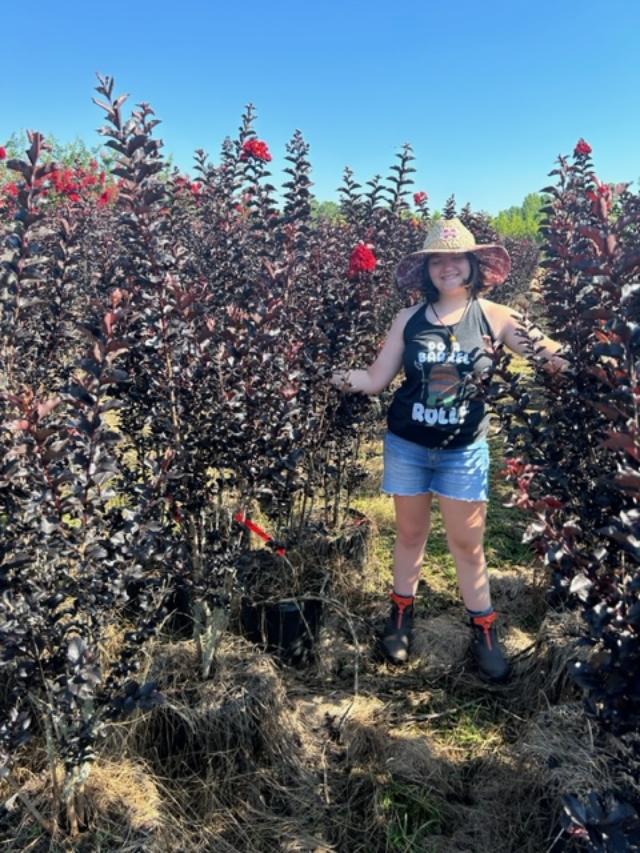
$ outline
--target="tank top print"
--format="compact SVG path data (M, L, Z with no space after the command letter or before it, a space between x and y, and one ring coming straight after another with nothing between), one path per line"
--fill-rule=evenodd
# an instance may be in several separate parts
M455 332L455 342L445 326L433 324L426 317L426 305L420 306L405 324L403 365L406 378L394 396L387 418L388 427L391 432L403 438L430 448L459 448L469 445L486 436L489 424L489 414L483 401L478 395L478 378L492 368L493 360L485 350L484 336L494 337L491 327L480 306L478 300L474 298L459 323L448 326Z

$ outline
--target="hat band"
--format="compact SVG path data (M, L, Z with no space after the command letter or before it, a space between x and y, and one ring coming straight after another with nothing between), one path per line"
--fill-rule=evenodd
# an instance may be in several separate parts
M471 243L463 244L459 239L455 240L447 240L441 239L424 246L423 252L436 253L434 252L447 251L472 252L477 248L476 243Z

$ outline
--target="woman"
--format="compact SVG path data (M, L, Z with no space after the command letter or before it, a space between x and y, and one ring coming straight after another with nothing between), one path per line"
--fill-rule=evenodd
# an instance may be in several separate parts
M388 415L388 429L384 441L384 469L383 490L394 496L397 535L394 550L394 587L391 597L391 611L381 640L384 653L392 663L404 663L408 658L415 595L429 531L433 495L437 495L451 553L455 561L460 589L470 619L472 655L482 678L498 682L508 679L510 667L496 633L496 614L492 605L483 544L488 494L489 455L486 437L489 423L487 407L477 392L478 379L492 367L491 349L503 344L516 353L530 353L532 340L523 330L518 314L507 307L480 297L478 293L505 281L512 266L506 249L496 244L477 245L473 236L458 219L436 221L428 232L423 249L401 260L395 275L400 289L423 289L425 301L399 311L377 358L368 368L335 372L331 382L343 390L378 395L404 366L405 380L394 396ZM560 346L541 334L534 346L550 371L562 370L567 362L555 355Z

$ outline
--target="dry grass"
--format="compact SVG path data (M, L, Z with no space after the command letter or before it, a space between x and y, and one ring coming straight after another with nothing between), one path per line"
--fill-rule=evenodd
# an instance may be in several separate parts
M323 805L317 791L317 777L311 765L313 747L287 696L283 680L272 659L239 638L228 637L218 653L214 677L209 682L199 682L197 653L193 642L167 644L156 649L148 675L158 680L168 702L128 727L123 748L137 755L144 756L159 777L168 779L168 789L182 817L186 850L222 849L252 850L277 849L303 850L312 842L319 848L326 842L316 830L322 829Z
M458 805L455 825L451 833L430 840L430 846L424 848L441 853L541 853L548 849L551 840L550 829L557 814L535 775L527 772L507 751L503 750L471 764L468 768L465 800Z
M412 651L413 664L431 675L441 675L463 666L469 642L468 627L459 607L454 611L423 619L417 618L415 624Z
M142 763L120 755L111 759L100 759L92 765L89 776L78 799L78 807L81 818L81 836L71 847L60 824L58 834L50 840L29 813L20 811L20 801L14 796L7 800L0 786L0 797L8 808L7 817L3 822L3 838L0 842L0 851L66 851L71 849L123 851L168 850L170 833L159 780ZM16 775L21 787L21 792L46 820L56 822L52 809L54 801L50 777L47 771L35 772L22 768ZM58 768L58 776L62 777L62 768Z
M585 715L581 703L571 703L551 707L540 712L528 722L517 745L516 750L522 761L529 764L549 789L558 793L570 792L582 795L594 790L601 790L611 787L610 757L603 748L603 742L597 744L598 730Z
M536 685L544 691L548 701L559 702L576 697L577 691L569 676L568 667L572 661L585 659L589 653L589 648L580 644L580 640L584 635L585 631L581 613L577 611L549 611L542 622L536 640L536 653L531 662L530 674L532 686Z
M535 635L546 613L544 573L529 566L515 566L503 565L491 569L490 576L492 601L497 611L513 625L517 625Z
M539 851L547 848L563 785L586 791L605 778L606 756L584 739L584 716L576 708L533 717L520 716L523 704L513 686L494 692L477 682L456 659L448 673L438 666L438 656L457 643L459 655L463 655L464 624L450 612L432 619L445 643L428 667L422 660L397 673L369 656L360 673L361 695L353 696L351 674L333 673L333 688L323 687L321 666L303 673L278 669L273 660L237 637L224 640L211 681L199 682L197 650L191 641L157 643L145 676L159 680L166 704L113 729L109 749L113 758L92 776L86 792L92 804L87 840L101 833L110 843L92 849L215 851L342 851L376 853L392 851ZM25 818L13 837L25 840L34 834L33 822ZM143 836L145 846L130 846Z

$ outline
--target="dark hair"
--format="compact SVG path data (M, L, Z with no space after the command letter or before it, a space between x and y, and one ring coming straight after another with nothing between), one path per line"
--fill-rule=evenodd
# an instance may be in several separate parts
M472 252L465 253L470 265L470 274L467 280L466 285L469 289L471 297L476 296L485 288L484 277L477 256ZM431 279L428 268L428 263L429 255L427 255L424 260L422 271L422 291L428 303L433 303L438 301L440 294Z

